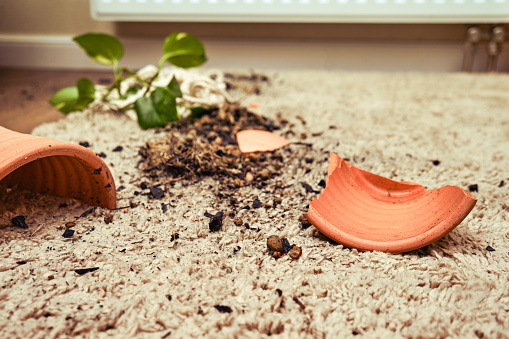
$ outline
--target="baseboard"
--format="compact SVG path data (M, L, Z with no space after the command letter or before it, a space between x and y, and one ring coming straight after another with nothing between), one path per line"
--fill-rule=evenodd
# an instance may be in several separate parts
M452 72L461 70L462 60L462 45L456 42L448 43L359 42L329 41L312 42L308 41L235 40L225 40L212 39L204 40L209 60L206 66L213 68L284 69L335 69L365 71L409 71ZM72 40L71 36L40 36L0 35L0 67L20 68L67 69L104 69L105 67L96 64L89 59ZM121 64L135 69L148 64L155 64L161 55L162 39L121 39L125 47L125 54ZM484 48L480 48L476 59L474 71L485 71L486 55ZM505 47L498 63L498 71L509 72L509 53Z

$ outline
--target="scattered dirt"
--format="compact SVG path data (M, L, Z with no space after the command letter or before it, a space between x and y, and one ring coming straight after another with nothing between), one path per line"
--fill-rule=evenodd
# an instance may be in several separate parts
M227 89L230 91L241 91L248 94L253 94L260 95L263 87L259 85L265 83L270 83L270 79L265 75L256 73L246 74L224 73Z
M276 259L280 258L286 254L287 254L293 259L297 259L302 255L302 250L299 246L295 245L290 245L289 241L285 238L281 238L276 235L272 235L267 238L267 247L271 256Z
M209 219L209 232L218 232L222 229L224 217L228 216L237 227L244 226L249 230L259 232L259 228L250 227L251 220L246 220L236 215L237 211L262 208L269 209L282 204L282 198L276 195L269 202L254 195L240 202L235 198L238 190L242 187L250 186L269 195L282 193L288 187L282 185L278 178L282 170L292 162L294 166L302 161L306 165L311 164L293 153L290 146L272 152L244 154L239 150L235 134L241 130L252 129L270 131L281 130L278 134L284 135L295 134L291 129L294 125L288 123L285 119L279 118L275 121L255 113L235 102L227 102L224 106L194 120L183 119L160 130L158 140L148 142L138 151L142 158L138 165L152 184L141 183L140 188L156 187L162 192L158 198L163 197L164 193L158 186L179 180L182 186L191 185L207 176L217 182L217 206L210 206L211 210L220 211L215 214L206 212L205 216ZM273 235L266 241L270 254L276 259L288 254L291 259L298 259L303 251L297 245L290 245L288 239ZM237 77L231 74L226 74L230 89L239 90L239 86L231 85L235 81L243 81L245 94L261 90L257 86L270 80L263 75L254 75ZM300 182L306 193L320 193L304 182ZM225 210L221 202L229 198L229 207ZM294 143L295 145L304 146L308 149L312 148L312 144ZM300 220L304 228L308 227L306 220ZM252 87L246 85L257 85Z

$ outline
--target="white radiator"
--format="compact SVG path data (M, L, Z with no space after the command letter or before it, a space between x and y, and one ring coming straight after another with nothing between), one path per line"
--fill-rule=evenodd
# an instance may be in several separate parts
M92 17L98 20L117 21L190 21L213 22L337 22L386 23L502 23L509 22L509 0L91 0Z

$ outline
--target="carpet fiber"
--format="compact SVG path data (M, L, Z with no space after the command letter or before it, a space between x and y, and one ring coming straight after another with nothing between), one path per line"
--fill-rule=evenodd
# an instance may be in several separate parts
M279 175L262 186L246 186L236 189L234 199L224 197L215 179L163 183L167 178L151 177L141 171L139 150L147 141L163 138L165 134L140 130L136 122L123 115L83 112L36 128L33 133L75 143L87 141L94 152L103 154L118 187L118 210L92 209L78 201L0 188L0 338L105 337L126 338L232 337L333 338L359 337L380 338L508 338L509 327L509 75L394 73L288 72L266 73L270 81L254 82L260 90L242 97L242 103L270 118L289 120L285 136L293 143L279 151L284 161ZM298 218L307 211L308 203L323 190L320 181L325 180L330 151L350 160L357 167L392 179L416 182L430 189L453 184L470 191L479 201L467 218L446 237L422 249L399 255L352 250L327 239L313 227L303 227ZM273 233L302 248L302 256L295 260L286 255L276 260L270 255L265 241ZM219 231L211 232L206 212L214 215L219 211L226 213ZM28 229L11 226L12 217L25 215ZM68 239L62 236L69 222L74 222L74 235ZM151 194L149 187L159 184L165 196ZM266 205L258 208L252 204L257 200ZM234 217L244 220L241 226L234 223Z

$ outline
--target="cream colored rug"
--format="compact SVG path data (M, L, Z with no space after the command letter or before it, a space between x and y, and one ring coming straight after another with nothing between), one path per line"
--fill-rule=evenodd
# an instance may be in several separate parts
M253 82L262 92L241 98L244 105L259 104L255 111L272 118L287 118L286 137L293 143L281 151L284 165L277 180L268 180L266 186L237 188L234 196L226 196L212 178L188 183L182 180L160 185L165 195L156 199L148 190L164 178L148 177L140 171L138 149L148 141L164 137L164 133L141 131L136 122L122 115L80 113L37 128L33 133L75 143L87 141L94 152L102 153L114 176L118 190L118 210L95 209L73 200L2 189L0 196L0 338L106 337L171 338L193 337L242 338L349 338L509 338L509 75L432 74L410 73L406 74L286 71L267 73L269 81ZM329 152L334 152L360 168L397 180L413 181L432 189L449 184L472 190L478 201L470 215L448 236L420 250L398 255L353 250L327 240L312 226L304 229L298 219L321 190L320 181L326 178ZM267 251L266 240L273 233L303 248L302 256L296 260L286 256L276 260ZM221 230L211 233L206 212L212 214L225 212ZM25 216L29 229L12 227L11 217ZM75 222L73 237L64 238L65 223ZM233 218L241 218L244 224L237 226ZM114 219L108 224L104 219L112 213ZM256 209L255 200L267 205Z

